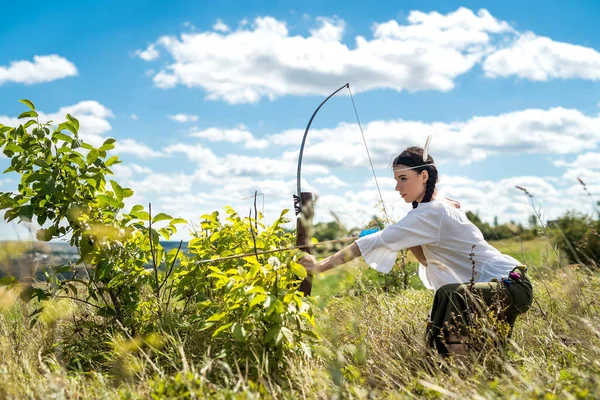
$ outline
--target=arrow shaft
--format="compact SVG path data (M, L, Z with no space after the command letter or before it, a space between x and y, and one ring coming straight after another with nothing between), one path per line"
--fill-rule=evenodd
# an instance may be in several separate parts
M350 238L345 238L326 241L315 244L309 244L276 249L242 254L238 255L228 256L219 258L202 260L195 262L198 264L209 263L242 258L274 253L278 252L289 251L296 249L299 249L311 247L318 247L326 244L330 244L346 242L353 241L359 238L357 237L348 237Z

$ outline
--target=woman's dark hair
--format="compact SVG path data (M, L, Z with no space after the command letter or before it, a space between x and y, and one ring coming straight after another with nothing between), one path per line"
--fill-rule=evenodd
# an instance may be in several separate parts
M426 184L425 193L422 202L427 202L431 201L432 196L435 190L435 186L438 180L438 172L432 157L428 156L426 161L423 160L423 148L417 147L409 147L397 156L393 161L392 168L399 165L410 167L418 167L413 169L416 172L420 174L423 171L428 171L429 176ZM414 209L418 206L419 202L415 201L412 204Z

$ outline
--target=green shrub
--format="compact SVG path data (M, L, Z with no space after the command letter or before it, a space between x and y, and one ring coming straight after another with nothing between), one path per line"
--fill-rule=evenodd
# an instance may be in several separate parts
M589 216L573 211L569 211L556 220L549 223L551 230L553 239L571 263L577 263L598 266L600 265L600 220L594 220Z

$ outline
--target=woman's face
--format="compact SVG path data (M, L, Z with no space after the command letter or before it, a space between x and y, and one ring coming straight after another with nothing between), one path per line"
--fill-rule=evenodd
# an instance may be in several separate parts
M399 165L393 166L394 177L396 181L396 185L395 190L399 192L399 193L406 203L411 203L414 201L420 202L424 196L426 184L428 177L428 171L423 171L420 173L413 170L408 170L409 166Z

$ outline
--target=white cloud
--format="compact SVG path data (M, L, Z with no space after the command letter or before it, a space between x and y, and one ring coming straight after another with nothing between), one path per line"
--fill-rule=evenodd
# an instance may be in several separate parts
M65 116L67 113L78 119L80 127L79 134L83 140L95 146L100 146L105 139L104 135L113 129L109 121L114 115L111 110L95 100L86 100L69 106L61 107L58 111L49 114L45 114L39 111L40 117L40 121L47 121L52 120L56 124L66 120Z
M327 95L332 89L331 82L352 82L356 92L385 88L399 91L452 90L458 78L480 63L486 76L490 78L517 76L531 80L566 79L577 78L595 80L600 79L600 53L592 48L557 41L528 32L519 32L505 21L499 20L484 9L476 11L462 7L450 13L411 11L405 23L394 20L372 23L372 37L357 36L347 44L342 39L347 25L341 18L316 17L316 25L307 35L291 34L287 23L268 16L256 17L252 23L241 21L237 30L232 30L220 20L208 31L161 37L145 51L153 53L159 45L172 57L169 64L153 75L154 85L166 89L179 85L202 88L211 100L223 100L230 103L252 103L264 98L273 99L287 95Z
M484 73L490 77L504 77L515 75L519 77L536 81L545 81L556 78L565 79L578 78L592 80L600 80L600 52L587 47L554 41L550 38L537 36L530 32L525 32L509 47L501 49L487 57L483 64Z
M209 182L205 179L206 167L200 174L201 165L193 174L169 173L157 174L144 170L149 175L127 180L127 185L135 190L140 197L135 202L143 204L152 203L154 210L166 211L173 215L181 216L195 223L199 215L229 205L245 216L254 201L246 198L256 191L265 195L265 214L271 222L277 217L282 209L292 207L292 194L296 189L295 179L275 179L268 175L236 175L237 170ZM576 180L559 182L547 177L521 176L506 178L495 181L489 180L478 181L464 176L447 176L442 174L438 186L441 195L458 200L464 210L478 213L484 221L491 222L497 216L500 223L512 220L526 224L532 210L528 197L514 186L522 186L534 195L535 203L546 221L561 215L568 209L576 209L585 212L593 213L593 205L587 194ZM347 227L363 227L374 215L383 216L373 177L362 183L358 182L344 188L316 188L303 180L303 190L312 191L316 199L315 222L332 221L334 212ZM388 177L380 177L379 180L387 211L394 222L401 218L413 207L401 200L394 190L394 181ZM587 184L591 192L600 194L600 185ZM215 161L220 164L227 161L220 158ZM129 165L132 177L135 173ZM596 182L600 181L600 176L596 176ZM165 195L166 187L170 191ZM183 232L180 238L186 238Z
M163 153L154 150L145 144L141 143L129 138L125 138L123 139L119 139L115 144L115 152L119 154L132 154L140 158L153 158L162 157L165 155Z
M113 112L102 104L94 100L86 100L69 106L61 107L58 111L51 113L45 113L39 110L38 111L40 121L52 121L56 125L66 120L65 115L69 114L79 120L79 136L85 141L96 147L101 146L103 142L107 139L107 135L112 129L109 119L114 118ZM140 158L146 158L161 157L165 155L160 152L153 150L148 146L129 138L118 138L115 144L115 152L119 154L133 154ZM0 115L0 123L11 126L17 126L25 122L25 119L21 120Z
M343 181L337 177L333 175L329 175L327 176L314 179L316 183L326 188L330 188L332 189L349 186L349 184Z
M133 120L137 120L139 119L137 115L134 113L133 112L130 116L131 119Z
M19 61L14 61L7 67L0 66L0 85L9 82L28 84L33 84L53 81L59 79L78 75L77 69L73 63L63 57L56 55L36 56L33 57L33 62L25 60Z
M600 169L600 153L587 152L587 153L579 154L575 160L571 162L568 162L564 160L557 160L553 162L554 165L560 167L574 168L589 169Z
M154 44L152 44L148 46L146 50L137 50L135 53L138 57L145 61L152 61L158 58L160 55L159 51L156 48Z
M5 186L3 185L11 184L13 183L12 179L8 178L2 178L4 179L0 179L0 186Z
M230 28L221 20L219 18L213 26L213 30L224 33L230 31Z
M475 212L485 221L491 223L496 216L501 224L512 220L526 224L533 211L529 198L514 186L524 186L534 197L536 209L541 212L545 221L553 219L563 214L566 210L575 209L587 213L593 213L593 205L588 195L576 180L555 183L551 177L520 176L501 179L496 181L488 180L479 181L463 176L449 176L441 174L437 187L441 196L446 196L460 202L463 210ZM345 191L330 191L326 190L316 191L317 199L315 222L331 221L333 211L347 227L360 227L365 225L373 215L384 216L374 181L371 178L362 184L355 183ZM378 177L387 212L393 221L399 220L413 207L407 204L393 191L394 183L391 178ZM587 184L591 192L600 195L600 185L594 186Z
M514 186L521 186L528 190L534 197L535 204L540 207L546 219L554 218L561 214L567 209L577 207L579 199L568 192L568 188L554 185L547 178L531 176L510 177L496 181L478 181L464 177L441 176L439 187L441 193L459 201L463 209L477 212L484 221L491 222L496 215L501 223L512 220L526 222L532 211L529 198Z
M258 149L262 149L268 146L268 141L265 139L257 139L242 125L237 128L231 129L209 128L204 130L192 132L189 136L207 139L214 142L243 143L245 148Z
M545 154L568 154L596 148L600 142L600 117L588 116L575 109L553 108L547 110L537 109L527 109L494 116L477 116L463 122L450 123L397 120L371 122L364 125L364 132L372 159L377 166L382 167L390 165L392 157L408 146L424 144L427 136L433 135L431 153L437 163L454 162L465 164L480 161L494 154L538 153ZM369 165L358 124L342 123L332 129L318 129L312 131L304 151L303 157L306 162L331 167L353 167ZM289 130L282 133L265 137L271 145L298 145L302 134L301 130ZM289 160L297 158L297 150L284 152L283 158Z
M310 30L311 36L324 42L337 42L341 41L345 28L345 22L340 19L333 19L318 17L317 20L320 24L318 28Z
M197 30L196 29L195 25L191 22L190 21L186 21L182 24L183 26L183 27L187 28L193 31L193 30Z
M172 57L172 62L152 77L155 85L162 88L170 88L179 85L204 88L209 99L222 99L230 103L253 103L264 97L271 99L286 95L328 94L331 89L331 82L351 81L357 92L378 88L415 91L424 90L451 90L454 86L454 79L471 69L486 53L491 45L491 35L510 31L508 24L497 20L483 9L476 14L464 7L448 14L411 12L406 26L394 21L373 25L373 39L357 36L353 48L349 47L341 41L346 22L338 18L317 18L317 27L307 36L291 35L285 22L269 17L257 17L249 28L242 26L234 31L223 32L213 31L181 34L179 38L174 36L162 36L155 44L164 48Z
M115 165L111 168L115 175L123 179L128 179L133 177L134 175L141 174L147 175L152 173L152 170L150 168L133 163L125 164L121 163Z
M188 175L180 173L173 174L165 173L155 173L148 175L141 180L131 180L131 185L138 194L143 194L152 192L161 194L168 193L178 194L191 192L192 186L192 177Z
M197 180L205 183L218 184L222 184L223 180L232 177L248 177L255 178L268 176L278 178L284 178L296 176L296 160L276 159L266 157L250 156L238 154L228 154L224 157L220 157L214 154L212 150L199 144L194 145L183 143L179 143L168 146L165 150L165 154L173 154L182 153L190 160L197 163L197 169L194 174ZM318 165L308 165L302 170L306 173L311 174L325 174L329 173L329 169L324 166Z
M178 114L172 115L168 115L169 120L170 119L181 123L194 122L198 121L198 116L180 113Z

